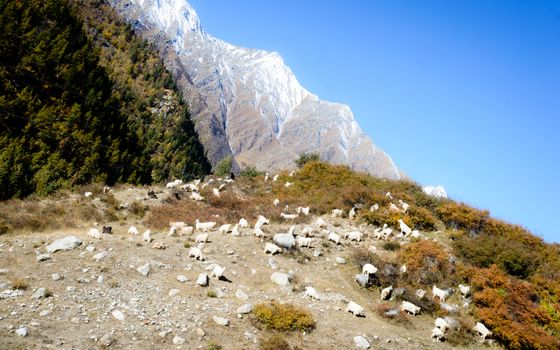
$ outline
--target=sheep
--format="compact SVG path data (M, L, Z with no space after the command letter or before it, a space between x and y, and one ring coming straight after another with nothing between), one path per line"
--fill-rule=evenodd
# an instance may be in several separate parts
M273 255L282 252L282 249L278 246L275 244L271 243L267 243L265 244L264 253L267 254L269 253Z
M226 184L221 184L218 188L219 191L221 191L225 188Z
M309 297L313 299L320 300L320 296L318 292L313 287L309 286L307 287L306 287L304 292L305 296Z
M239 224L237 224L233 227L232 232L232 236L237 237L239 237L241 233L239 230Z
M255 227L253 232L256 238L257 237L264 237L264 231L259 227Z
M390 203L389 210L397 212L401 212L401 209L397 207L394 203Z
M333 242L337 244L337 245L340 244L341 239L340 235L337 234L333 232L329 232L328 236L328 240Z
M296 227L297 226L294 225L290 226L290 227L287 233L291 235L295 236Z
M170 227L174 227L178 229L184 227L188 225L184 222L170 222L169 225Z
M315 227L318 228L327 228L327 224L322 218L318 218L315 224Z
M403 301L401 307L401 311L405 311L413 315L417 315L420 312L421 308L417 306L412 303L405 301Z
M187 191L194 192L199 192L199 189L197 185L192 183L190 183L180 186L180 189Z
M286 182L284 185L285 188L287 188L293 185L293 182Z
M418 230L413 230L411 236L413 238L419 238L421 235L420 231Z
M469 296L471 291L470 290L470 286L466 286L466 285L459 284L459 286L458 286L463 298L465 298Z
M93 193L88 191L89 192L85 192L84 195L84 197L87 198L92 197Z
M383 236L385 240L389 239L389 238L392 234L393 233L393 229L388 227L385 227L382 231Z
M218 265L215 265L211 273L211 277L213 277L217 279L220 279L223 275L226 269L225 267L222 267Z
M293 220L297 218L299 216L296 214L287 214L283 212L280 215L283 219L288 220Z
M478 321L473 329L480 335L483 340L487 338L488 336L492 335L492 333L483 323L479 322Z
M203 197L197 193L195 192L191 193L191 194L189 198L195 201L203 201L204 199L204 197Z
M426 291L422 289L418 289L415 294L418 299L423 299L426 293Z
M273 205L276 207L278 206L280 202L278 198L277 198L273 201Z
M178 233L181 235L191 235L194 231L194 227L190 226L185 226L178 229Z
M311 227L304 227L300 235L304 237L307 237L312 236L313 230Z
M269 179L269 173L267 173L269 172L265 173L264 182L267 182Z
M407 272L407 268L406 264L403 264L400 268L400 270L401 274L405 274Z
M405 233L404 234L404 238L405 237L409 236L412 232L411 228L407 225L406 225L402 219L399 219L398 222L399 222L399 226L401 234Z
M437 318L435 321L435 327L440 329L444 332L446 332L450 327L450 325L442 318Z
M311 248L311 246L314 240L315 239L311 238L297 236L296 238L296 242L299 248L300 247L306 247Z
M352 301L350 301L347 306L346 311L351 313L356 317L365 317L365 315L363 307Z
M259 228L263 225L267 225L269 224L269 220L265 217L263 215L259 215L256 222L255 227L259 227Z
M370 212L377 211L379 208L379 204L375 203L377 204L372 205L369 210Z
M241 218L239 221L239 227L242 228L248 228L249 226L248 222L245 218Z
M210 231L215 227L216 223L217 222L206 222L202 223L198 220L200 219L196 219L195 224L195 226L197 230L201 230L204 232Z
M273 236L273 240L277 245L287 249L290 249L294 247L296 243L294 238L293 235L289 234L276 234Z
M180 185L181 183L182 185L182 180L177 179L173 181L166 184L166 189L171 189Z
M357 231L350 231L345 234L345 238L348 240L352 241L356 241L360 242L362 239L363 235L361 232Z
M436 327L432 328L431 337L436 339L436 341L440 341L444 339L445 334L444 333L440 328Z
M356 213L356 209L357 208L353 207L352 208L349 212L349 220L354 220Z
M391 199L393 199L393 198L390 192L388 192L384 195L388 198Z
M230 231L231 227L231 224L225 224L221 226L220 225L219 232L221 234L226 234Z
M378 227L379 228L374 229L374 238L379 239L381 239L383 236L382 232L382 228Z
M219 197L220 197L220 193L219 189L215 188L213 188L212 191L214 196Z
M204 258L202 254L202 244L201 244L197 247L192 247L190 248L188 257L194 257L196 261L197 260L204 261Z
M299 215L300 213L307 216L308 214L309 216L310 208L311 207L298 207L297 209L296 207L296 211Z
M407 212L410 206L410 205L405 202L401 200L399 200L399 202L402 208L403 212Z
M389 286L389 287L382 289L381 294L381 298L382 300L386 300L389 299L393 290L393 286Z
M343 214L343 210L341 209L333 209L331 213L331 215L333 218L337 217L341 217Z
M112 189L108 186L104 186L103 189L103 193L106 194L110 192L111 190Z
M138 235L138 229L134 226L130 226L128 230L128 234Z
M94 228L91 228L88 233L89 237L91 237L93 239L101 239L101 235L98 229Z
M272 181L275 182L278 180L279 176L279 174L278 174L274 175L274 176Z
M151 232L148 228L143 234L143 241L148 242L148 243L152 241L151 234Z
M444 302L447 297L451 294L449 290L444 290L439 288L435 285L433 285L432 292L433 297L437 297L436 296L440 299L440 302Z
M362 274L367 275L374 275L377 271L378 269L373 265L369 263L366 263L362 268Z
M168 234L169 237L174 236L177 232L177 227L172 226L172 228L171 226Z
M195 239L195 243L206 243L208 241L209 235L208 233L203 233L205 234L198 234Z

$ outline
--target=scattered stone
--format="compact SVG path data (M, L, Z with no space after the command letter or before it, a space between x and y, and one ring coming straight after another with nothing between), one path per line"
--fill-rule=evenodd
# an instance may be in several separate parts
M63 238L56 240L52 243L46 247L48 253L52 253L56 252L60 250L65 251L71 250L82 244L81 240L74 236L68 236Z
M249 299L249 297L246 293L239 289L238 289L235 294L238 299L242 301L245 301Z
M120 321L124 321L125 317L125 316L122 311L118 310L113 310L112 313L111 313L114 318Z
M95 249L96 248L92 245L88 245L86 248L86 251L92 253Z
M146 263L146 264L139 266L136 270L141 274L144 276L148 276L148 275L150 271L150 263Z
M28 335L28 329L24 326L19 328L16 331L16 333L18 336L25 337Z
M108 254L108 252L107 251L103 251L94 255L93 258L94 261L98 262L105 258Z
M176 278L180 283L184 283L188 281L188 278L186 276L182 275L178 275Z
M115 341L114 337L111 333L107 333L101 337L99 341L100 345L106 348L112 345Z
M250 304L245 304L241 306L236 310L237 315L238 314L247 314L251 312L252 310L252 305Z
M20 290L15 290L7 289L0 293L0 299L16 298L23 295L23 292Z
M77 289L73 286L68 286L66 289L67 292L75 292L76 290Z
M169 297L172 297L180 293L180 290L178 289L171 289L168 294Z
M398 316L400 312L398 309L390 309L386 311L382 314L386 317L388 317L390 318Z
M345 264L346 262L346 260L342 257L336 257L335 260L336 263L339 264Z
M213 320L216 324L224 326L228 326L229 324L229 320L225 318L216 316L213 316Z
M58 281L62 279L62 276L58 273L53 273L51 276L53 280L54 281Z
M102 284L104 281L104 279L103 275L99 275L97 279L97 283Z
M50 314L51 312L50 310L46 309L44 310L42 310L39 314L39 316L44 317Z
M226 251L227 255L233 255L234 254L234 250L230 249L229 249Z
M185 339L179 336L175 336L172 341L174 345L181 345L185 343Z
M47 289L42 287L40 288L39 288L33 293L32 298L34 299L38 299L46 297L47 291L45 290Z
M198 277L196 281L196 284L203 287L208 286L209 282L209 278L207 273L201 273Z
M199 337L203 337L207 334L200 328L199 329L198 327L196 332Z
M215 288L216 296L218 298L222 298L226 296L225 292L220 288Z
M370 348L370 344L368 340L365 337L361 336L355 336L354 339L355 345L357 348L364 349L368 349Z
M270 276L271 281L281 286L286 286L290 283L290 279L288 274L279 272L275 272Z
M277 265L274 259L273 258L269 258L268 263L269 267L274 270L277 269Z
M321 250L317 249L318 250L314 250L313 255L314 257L318 257L322 255L322 254Z
M9 273L10 270L6 268L1 268L0 270L0 274L4 275L5 274Z
M47 253L48 254L43 254L37 255L36 260L38 262L46 261L47 260L51 259L51 255Z

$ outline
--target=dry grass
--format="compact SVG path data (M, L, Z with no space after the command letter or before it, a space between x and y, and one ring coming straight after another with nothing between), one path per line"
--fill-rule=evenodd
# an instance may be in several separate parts
M284 335L276 333L266 335L259 340L259 350L290 350L291 348Z
M20 290L27 290L29 286L29 283L27 279L22 278L18 277L15 277L10 280L10 284L13 289Z

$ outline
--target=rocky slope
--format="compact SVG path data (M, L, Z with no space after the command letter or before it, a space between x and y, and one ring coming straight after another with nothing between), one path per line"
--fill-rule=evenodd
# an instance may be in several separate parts
M294 159L302 152L319 152L325 161L347 164L355 169L390 178L399 178L399 171L389 156L373 144L356 122L349 107L345 105L323 101L303 88L277 53L238 47L229 44L210 35L203 30L195 10L184 0L109 0L110 4L143 35L158 46L168 67L175 75L191 109L198 133L206 149L209 160L214 164L229 154L233 154L237 163L241 165L254 165L261 169L277 170L292 167Z

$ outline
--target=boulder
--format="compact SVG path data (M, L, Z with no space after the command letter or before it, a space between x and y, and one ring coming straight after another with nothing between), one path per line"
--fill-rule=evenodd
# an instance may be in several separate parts
M82 240L81 240L76 237L72 235L73 236L69 236L59 239L55 240L55 241L46 247L48 253L52 253L56 252L60 250L65 251L71 250L82 244Z
M355 336L354 339L354 341L356 348L364 349L368 349L370 348L370 344L368 340L365 337L361 336Z
M278 272L274 272L271 276L271 281L281 286L285 286L289 285L290 281L289 275L285 273Z

